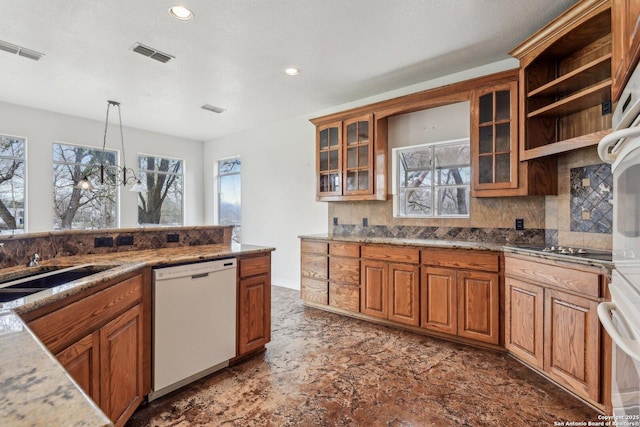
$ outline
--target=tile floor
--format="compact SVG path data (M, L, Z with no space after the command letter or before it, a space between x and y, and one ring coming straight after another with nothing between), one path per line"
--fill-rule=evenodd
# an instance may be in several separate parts
M266 351L239 365L223 370L140 408L128 423L129 427L156 426L482 426L553 426L555 422L585 422L597 420L597 412L505 354L466 346L303 307L296 290L273 287L272 340Z

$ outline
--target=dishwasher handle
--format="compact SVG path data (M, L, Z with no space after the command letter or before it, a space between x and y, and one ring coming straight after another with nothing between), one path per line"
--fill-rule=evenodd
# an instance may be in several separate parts
M209 276L209 273L205 273L207 272L203 273L191 275L191 279L195 279L204 278Z

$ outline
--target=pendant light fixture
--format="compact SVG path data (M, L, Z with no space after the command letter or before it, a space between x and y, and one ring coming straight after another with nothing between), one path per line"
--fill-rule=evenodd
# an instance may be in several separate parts
M100 185L119 185L126 186L131 185L130 191L135 192L141 192L147 190L145 185L137 178L136 173L133 169L126 167L126 159L122 125L120 103L112 100L108 100L102 150L102 155L100 160L99 173L99 179ZM109 113L111 106L117 107L118 113L120 137L121 141L122 161L123 166L113 165L105 165L104 161L105 157L106 140L109 121ZM90 181L86 174L74 187L83 190L94 190L95 188ZM105 181L105 177L110 178Z

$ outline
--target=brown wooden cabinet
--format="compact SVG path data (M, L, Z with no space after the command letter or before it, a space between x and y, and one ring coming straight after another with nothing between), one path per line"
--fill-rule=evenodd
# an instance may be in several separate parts
M23 316L32 330L56 357L83 389L117 426L123 426L150 390L150 315L149 311L150 277L148 272L128 278L116 280L74 297L69 302L63 301L40 308Z
M555 158L536 159L519 162L518 129L518 85L517 74L511 78L488 86L473 89L471 97L471 166L472 174L471 197L492 197L538 195L550 195L557 194L557 164Z
M329 305L338 308L356 312L359 310L360 302L360 245L356 243L341 243L331 242L329 246Z
M422 315L421 326L426 329L458 336L490 344L500 344L500 254L491 251L429 248L421 250L422 275L420 301Z
M611 74L612 78L612 93L613 101L618 101L622 91L631 73L635 68L640 58L640 0L612 0L611 12L612 16L612 70Z
M326 305L329 303L328 271L328 243L325 241L316 241L303 239L301 242L301 297L303 301Z
M237 353L239 357L261 349L270 341L271 323L271 254L261 254L238 257L238 282Z
M376 317L414 326L419 325L419 292L420 276L418 263L419 259L419 252L417 248L411 248L375 245L367 245L362 247L361 301L360 312Z
M422 268L422 278L420 298L421 315L421 327L434 331L441 332L492 344L499 344L500 339L499 328L499 275L494 273L458 270L450 268L439 268L427 266ZM423 264L429 262L428 258L423 260Z
M606 271L601 268L511 254L507 254L505 261L506 284L505 313L506 322L505 333L506 347L513 355L575 393L597 405L603 405L605 396L602 391L607 385L609 380L601 368L607 363L602 348L602 333L597 316L597 304L604 299L606 284Z
M317 180L316 197L318 201L363 200L386 200L386 184L387 140L386 119L374 120L374 114L369 113L351 117L338 118L332 117L328 122L323 118L311 120L316 126L316 160Z
M422 275L420 296L421 318L421 327L426 329L453 335L457 335L457 329L458 309L456 270L446 268L422 267Z
M600 402L600 379L601 375L600 356L600 326L597 315L597 306L599 302L553 289L546 289L545 294L545 335L544 370L555 380L568 386L579 394L587 396L596 402Z
M511 277L505 277L505 347L513 354L530 365L540 369L544 368L544 334L544 287L522 281Z
M513 50L510 54L520 60L520 161L529 160L596 144L611 128L610 104L611 100L611 61L612 57L610 0L582 0L576 4Z

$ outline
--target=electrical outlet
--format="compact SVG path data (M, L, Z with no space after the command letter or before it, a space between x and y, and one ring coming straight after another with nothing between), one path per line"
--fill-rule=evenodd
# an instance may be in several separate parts
M524 219L520 218L516 218L515 221L515 230L524 230Z
M128 246L133 245L134 240L134 236L132 235L121 235L116 238L116 245L119 246Z
M95 248L106 247L112 247L113 245L113 238L111 237L97 237L95 238L94 239L94 246Z
M179 242L179 234L175 234L167 234L166 241L169 243L175 242Z
M364 227L368 227L368 218L362 218L362 226Z
M333 217L333 225L336 226L338 225L338 219L337 217Z
M607 115L612 113L612 104L611 100L609 100L602 103L602 116Z

